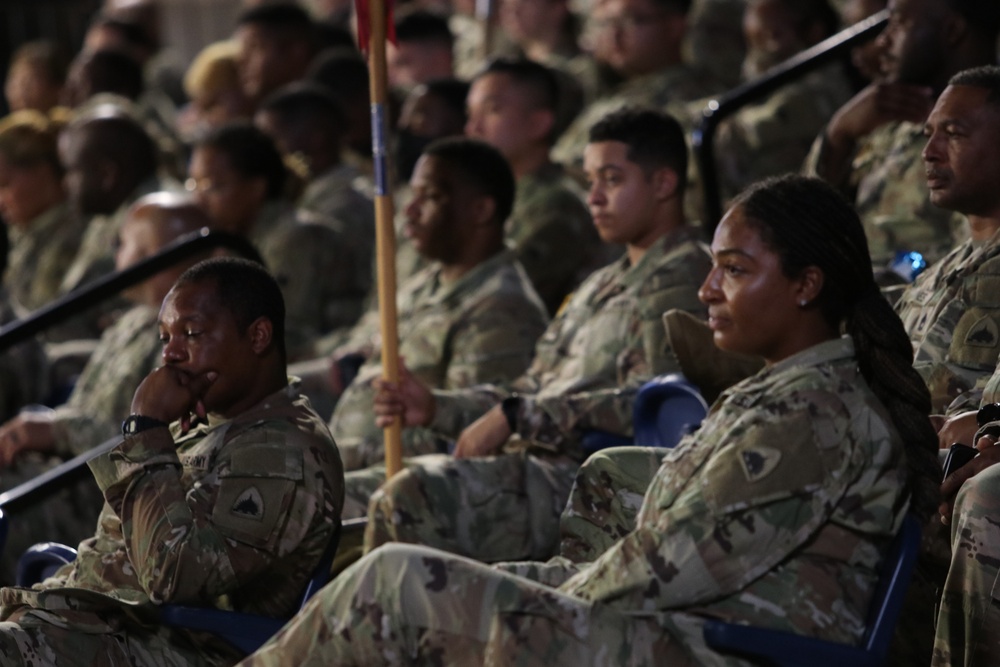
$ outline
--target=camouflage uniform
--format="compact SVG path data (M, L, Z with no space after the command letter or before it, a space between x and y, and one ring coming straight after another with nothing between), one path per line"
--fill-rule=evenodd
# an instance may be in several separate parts
M132 204L144 195L167 189L175 189L172 184L162 182L154 176L140 184L115 212L109 215L96 215L87 222L77 253L72 263L66 271L59 289L61 297L115 270L115 249L119 234ZM99 338L102 330L108 325L113 313L128 306L122 299L111 299L75 318L48 331L45 337L49 340L67 340L89 338Z
M745 107L720 125L715 141L718 173L723 196L727 199L733 197L750 184L769 176L774 176L799 169L817 133L824 127L831 117L851 96L851 89L839 66L824 69L779 89L760 103ZM705 105L701 103L695 110L699 116Z
M290 359L308 355L312 341L322 334L353 324L361 317L365 297L370 287L371 275L358 269L359 264L370 267L370 258L355 255L345 233L337 230L327 221L313 214L297 213L288 203L273 201L263 207L250 233L250 239L281 288L286 308L286 338Z
M978 380L992 374L1000 357L1000 231L984 243L966 241L924 272L902 295L896 307L914 347L914 367L921 373L931 392L933 410L941 414L956 396L973 388Z
M358 278L358 283L371 282L370 263L374 256L375 232L375 215L371 192L367 188L358 169L347 164L341 164L312 179L306 187L298 202L298 208L315 214L339 231L350 245L350 252L359 258L368 258L368 262L360 261L356 263L359 271L366 272Z
M21 317L46 305L59 296L59 288L65 274L77 253L83 232L83 225L71 214L67 205L63 203L50 208L33 220L24 228L9 226L11 245L4 282L12 300L12 304Z
M855 155L848 184L844 184L844 194L853 202L865 226L873 262L881 266L890 260L898 250L922 252L930 263L942 257L956 244L968 237L967 223L961 215L935 206L929 201L924 165L921 154L926 142L922 124L895 121L877 128L863 141ZM825 177L818 169L825 144L825 134L821 134L814 144L804 169L807 174Z
M701 636L705 616L789 631L833 641L856 643L861 637L880 558L908 508L903 444L888 415L859 374L851 340L844 338L817 345L767 369L726 392L700 430L667 455L645 497L634 529L589 564L549 563L545 584L422 547L391 544L362 559L325 589L276 637L240 667L391 664L584 665L747 665L743 660L710 652Z
M739 84L742 65L745 53L743 29L743 15L747 0L693 0L689 15L684 47L689 61L696 66L706 70L726 87L733 87Z
M535 343L547 325L547 316L525 275L510 252L501 252L478 266L451 284L441 282L441 265L435 264L416 275L399 289L399 352L414 375L430 387L452 390L490 382L507 382L521 375L530 364ZM375 426L371 408L373 396L370 381L382 374L377 311L367 315L352 343L376 351L361 368L357 377L340 398L330 425L348 471L378 464L384 457L382 431ZM434 433L427 429L406 429L403 442L405 456L415 456L444 450ZM357 510L344 516L363 516L368 498L381 480L356 497ZM348 506L353 495L348 484Z
M68 401L52 413L55 457L29 453L19 456L16 465L0 472L1 487L5 491L27 481L72 457L83 453L120 433L121 420L130 413L133 395L143 378L159 365L161 346L157 334L158 309L140 305L127 312L113 325L105 330L101 340L79 378ZM75 543L92 534L102 500L99 489L89 477L61 491L57 497L15 515L10 523L6 547L0 557L0 581L12 584L17 561L22 552L35 543L52 540Z
M548 557L555 552L557 522L578 464L584 457L578 445L582 432L594 429L626 435L631 433L632 401L639 386L654 375L677 370L673 359L665 353L661 313L673 307L704 313L696 293L710 266L708 255L691 228L680 228L659 239L633 267L627 257L591 276L575 293L538 342L533 363L524 376L504 387L486 385L459 391L435 391L436 411L431 427L445 437L455 438L465 427L507 397L517 401L514 435L497 456L458 460L440 454L412 459L410 467L385 484L371 499L365 545L369 549L390 540L429 544L482 560L504 560Z
M40 402L49 391L47 380L47 358L42 345L36 338L31 338L5 350L0 355L0 420L5 421L15 415L24 405ZM14 321L17 317L4 288L0 286L0 324L6 325Z
M567 294L584 278L607 262L606 251L595 229L581 187L567 175L562 167L550 162L539 170L518 180L513 210L505 225L506 242L515 249L517 256L550 313L554 313L562 303Z
M123 441L114 451L89 463L106 500L94 537L81 543L77 560L34 589L0 589L0 654L4 665L74 664L79 665L230 665L236 655L217 640L158 625L156 605L173 602L276 616L292 613L306 581L331 537L341 507L342 473L337 452L326 428L293 387L286 387L230 421L211 420L182 436L178 430L151 429Z
M589 128L608 114L625 106L646 106L670 111L675 107L682 107L682 103L708 96L718 91L720 87L712 77L687 65L677 65L624 82L614 93L596 101L583 110L557 142L552 152L553 159L564 164L578 166L582 164L584 148L589 141Z

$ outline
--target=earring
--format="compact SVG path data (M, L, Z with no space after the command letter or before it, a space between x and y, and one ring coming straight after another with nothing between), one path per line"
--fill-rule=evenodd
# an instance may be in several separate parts
M806 307L808 303L808 300L804 299L800 301L800 307Z

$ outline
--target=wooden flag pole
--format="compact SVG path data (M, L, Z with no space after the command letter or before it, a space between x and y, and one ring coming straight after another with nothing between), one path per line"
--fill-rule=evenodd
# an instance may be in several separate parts
M388 119L386 59L387 19L385 0L370 0L368 4L370 20L369 62L372 127L372 151L374 160L376 232L377 283L381 328L383 379L396 384L399 379L398 341L396 299L394 205L389 184L389 170L387 148L387 125ZM384 430L386 476L390 478L402 468L401 424L398 418Z

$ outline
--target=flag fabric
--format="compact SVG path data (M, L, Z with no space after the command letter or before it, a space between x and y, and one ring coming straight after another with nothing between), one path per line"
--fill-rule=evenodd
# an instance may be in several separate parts
M357 22L358 45L361 51L367 53L370 39L370 19L369 0L355 0L355 11ZM385 0L387 25L386 26L386 34L387 40L395 45L397 43L394 26L393 13L394 0Z

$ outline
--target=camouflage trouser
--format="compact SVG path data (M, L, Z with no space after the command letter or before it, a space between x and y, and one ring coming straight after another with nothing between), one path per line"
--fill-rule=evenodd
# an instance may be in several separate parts
M590 562L633 529L646 491L660 466L665 449L634 447L617 447L600 451L590 456L578 471L568 502L560 521L561 541L558 554L574 562Z
M555 554L558 544L558 520L566 502L578 463L566 457L540 456L519 452L490 457L458 460L446 455L429 455L411 459L405 469L381 487L373 496L368 509L369 521L365 536L365 552L391 541L423 544L486 562L509 560L544 560Z
M0 622L0 663L5 667L142 667L209 667L230 664L234 661L232 655L226 658L205 656L170 631L94 633L60 627L37 617L35 612L30 612L14 622Z
M387 545L361 559L324 589L275 637L239 667L283 667L290 664L304 667L432 664L437 665L530 665L661 666L744 664L713 654L703 647L700 620L680 613L639 618L604 608L536 583L489 568L477 562L422 547L407 545Z
M1000 464L984 470L964 483L958 494L952 519L952 559L940 605L932 665L1000 665L1000 552Z
M104 503L103 495L89 471L83 478L58 492L31 505L8 514L8 535L0 559L0 586L14 584L18 559L27 548L37 543L51 541L61 542L75 547L82 540L93 535L97 524L97 520ZM32 453L18 457L15 467L0 471L0 490L6 491L51 469L64 461L55 457L45 457Z

